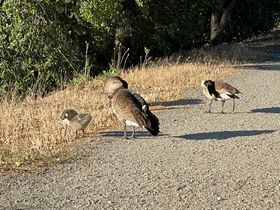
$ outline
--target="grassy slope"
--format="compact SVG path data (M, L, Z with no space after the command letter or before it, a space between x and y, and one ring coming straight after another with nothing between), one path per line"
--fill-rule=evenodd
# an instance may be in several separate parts
M120 124L112 114L109 105L108 100L103 93L103 85L104 81L100 78L94 78L86 84L71 86L62 91L53 92L50 96L36 100L28 98L21 103L3 102L0 105L0 169L5 170L10 169L30 167L30 163L48 162L60 157L60 153L64 148L79 142L84 136L75 137L74 132L69 131L65 132L59 120L60 113L66 108L70 107L74 108L80 112L90 112L93 116L93 120L86 130L88 137L92 137L100 130L120 128ZM122 77L127 80L131 89L141 94L148 102L169 101L184 98L185 94L190 88L199 87L201 80L206 78L213 79L221 78L235 72L234 64L248 56L253 54L246 48L234 45L235 46L225 46L210 50L210 52L202 51L193 52L196 61L178 62L165 61L141 70L132 69L127 73L121 73Z

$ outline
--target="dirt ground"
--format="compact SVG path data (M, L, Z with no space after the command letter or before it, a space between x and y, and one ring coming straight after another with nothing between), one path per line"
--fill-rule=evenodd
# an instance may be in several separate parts
M204 113L206 102L198 83L198 88L188 92L182 100L164 103L177 107L174 109L155 111L161 122L161 132L159 136L153 137L143 130L136 132L137 139L128 140L122 139L123 131L112 131L104 132L72 150L77 153L77 158L67 162L39 169L31 173L9 173L0 177L0 209L255 209L280 209L280 48L273 46L265 46L270 55L260 58L259 62L238 67L240 72L225 80L243 92L236 104L236 113L231 113L232 101L227 101L225 105L226 114L220 114L221 103L217 102L212 105L213 113Z

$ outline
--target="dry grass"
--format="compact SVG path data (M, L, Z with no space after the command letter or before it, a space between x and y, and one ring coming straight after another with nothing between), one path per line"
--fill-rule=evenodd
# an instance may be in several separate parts
M212 64L212 65L193 63L188 63L184 64L162 65L161 66L146 68L148 69L130 71L122 76L129 82L130 89L134 90L141 94L144 98L151 102L167 101L176 100L184 97L188 90L194 87L199 87L202 79L210 78L213 79L220 78L226 75L233 73L234 69L232 65L228 64Z
M42 163L52 160L57 160L60 152L65 151L65 148L82 139L82 137L75 139L74 132L68 132L65 134L62 126L59 121L60 114L65 108L70 107L74 108L80 112L90 112L93 116L93 120L86 130L87 136L93 138L96 133L101 130L119 128L120 124L111 113L108 100L103 93L103 85L104 81L100 78L96 78L85 84L76 86L72 86L62 91L54 92L50 96L34 100L28 98L21 103L5 102L0 103L0 169L5 170L10 169L30 167L30 163ZM208 62L202 63L191 62L189 63L181 63L163 62L148 68L140 70L130 70L129 73L122 73L121 76L128 82L131 89L141 94L148 102L169 101L184 98L186 93L190 88L199 86L202 79L209 78L216 79L231 74L235 71L233 64L224 61L219 63Z

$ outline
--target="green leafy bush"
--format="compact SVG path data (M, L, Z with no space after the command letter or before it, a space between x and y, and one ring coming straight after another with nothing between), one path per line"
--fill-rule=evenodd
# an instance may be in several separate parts
M12 93L19 96L45 94L50 91L59 86L62 79L67 79L73 77L74 73L79 70L80 61L83 57L79 48L69 34L71 28L66 24L64 20L59 18L61 14L67 18L67 16L60 10L59 5L53 5L52 1L14 1L8 0L2 7L0 19L1 24L0 31L0 89L2 94Z

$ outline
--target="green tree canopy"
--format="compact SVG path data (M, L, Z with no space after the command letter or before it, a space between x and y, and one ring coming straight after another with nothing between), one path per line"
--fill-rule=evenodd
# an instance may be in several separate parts
M124 66L124 59L127 67L138 64L141 56L145 56L144 47L150 49L150 56L154 57L166 56L194 48L198 48L211 42L213 37L218 37L218 43L222 42L241 41L249 37L269 31L279 24L280 10L280 0L248 0L244 1L232 0L197 1L193 0L160 0L156 1L148 0L62 0L58 1L44 0L0 0L0 93L2 97L14 94L22 97L28 94L40 95L63 86L64 82L71 81L76 75L84 73L85 65L92 76L98 74L111 65L115 67Z

